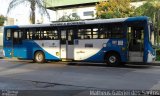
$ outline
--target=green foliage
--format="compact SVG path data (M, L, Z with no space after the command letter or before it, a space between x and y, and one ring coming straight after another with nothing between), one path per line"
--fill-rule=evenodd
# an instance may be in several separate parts
M156 41L158 45L159 43L159 34L158 36L160 29L160 0L147 0L147 2L141 6L136 9L134 15L139 16L146 16L150 17L153 23L155 31L155 35L154 33L155 37L155 40L154 40L156 44Z
M43 5L47 4L42 0L11 0L10 4L9 5L7 13L9 13L11 10L19 5L26 3L28 4L29 3L31 11L30 12L30 20L32 24L35 24L35 16L36 18L35 14L36 8L39 8L39 13L42 15L46 14L50 20L49 12L48 14L47 10Z
M155 20L159 18L156 17L158 13L157 13L159 9L160 11L160 1L158 0L148 0L146 3L141 6L137 8L136 9L134 15L139 16L145 16L143 15L151 17L152 20L155 24L157 20Z
M4 22L6 19L7 18L2 15L0 15L0 26L3 26Z
M156 61L160 61L160 49L157 49L156 52Z
M158 11L160 11L160 0L147 0L147 2L141 6L136 9L134 15L139 16L145 16L143 15L150 17L151 17L152 20L154 24L157 24L159 22L159 18L156 16L160 14ZM159 26L160 28L160 25Z
M134 8L131 8L130 5L130 0L109 0L105 1L100 1L97 5L96 3L96 7L97 13L96 12L97 18L102 18L106 19L113 18L122 18L132 16L134 12Z
M80 20L80 17L77 15L73 16L71 15L65 15L61 17L61 19L60 17L58 21L66 22L71 21L76 21Z

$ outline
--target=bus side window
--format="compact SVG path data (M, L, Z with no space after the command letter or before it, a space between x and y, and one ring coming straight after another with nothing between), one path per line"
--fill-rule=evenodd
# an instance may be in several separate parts
M6 40L11 40L11 29L8 29L7 32L6 36Z
M85 35L85 39L92 39L92 30L90 29L86 29L84 35Z
M120 24L109 24L105 25L107 24L102 24L100 28L99 37L101 39L115 38L123 38L124 37L123 26Z
M18 31L14 31L14 39L17 39L18 37Z
M120 24L114 24L113 23L114 27L112 27L112 38L124 38L123 26Z
M29 29L27 33L27 38L30 40L34 39L32 37L33 33L32 29Z
M19 44L23 44L22 43L23 32L24 31L20 30L18 32L18 40Z
M21 32L22 36L22 40L26 40L27 38L27 33L25 29L22 29Z
M110 38L111 37L111 33L109 29L108 31L108 28L103 27L101 28L100 29L99 38L102 39Z
M58 31L56 29L52 32L53 34L50 33L52 38L50 39L54 40L57 40L58 38Z
M28 30L27 33L27 38L25 39L29 40L30 39L30 35Z
M14 30L13 33L13 44L18 44L19 40L18 39L18 30Z
M81 39L92 39L92 30L90 28L86 29L85 28L83 29L79 29L78 32L78 38Z
M73 35L73 30L68 30L68 44L73 44L74 40Z
M98 28L93 28L92 30L93 34L92 32L93 36L93 39L98 39L98 30L99 32Z
M82 29L79 29L78 32L78 39L84 39L84 33Z

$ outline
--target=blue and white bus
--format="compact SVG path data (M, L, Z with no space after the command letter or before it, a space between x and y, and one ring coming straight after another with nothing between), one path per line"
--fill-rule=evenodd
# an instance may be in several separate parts
M104 62L112 66L115 66L121 64L121 62L139 62L150 63L154 61L156 56L155 51L152 47L151 40L151 33L152 35L151 25L148 17L143 16L141 17L136 17L120 18L108 19L86 20L82 21L62 22L57 22L49 24L39 24L19 26L16 25L12 26L5 26L4 31L4 53L5 57L10 57L8 58L15 57L25 59L33 60L36 62L41 63L50 60L56 60L54 61L65 60L83 61L88 62Z

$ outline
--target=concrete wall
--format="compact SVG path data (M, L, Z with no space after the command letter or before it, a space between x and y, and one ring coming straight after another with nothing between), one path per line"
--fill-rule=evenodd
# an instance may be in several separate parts
M102 1L107 1L105 0L45 0L43 1L47 2L46 7L58 7L63 6L74 5L81 4L92 3ZM130 0L133 2L142 2L147 0ZM136 6L137 6L137 5L136 4Z
M17 21L13 18L7 18L7 22L6 20L5 25L14 25L14 22Z
M0 46L3 46L3 27L0 27Z
M77 13L78 17L79 15L81 19L94 19L96 17L95 13L96 15L96 10L95 5L90 6L92 5L88 6L80 6L69 8L61 9L57 9L54 14L56 18L53 20L56 21L60 18L65 15L71 15L73 13ZM133 2L132 1L131 6L134 6L136 8L144 4L146 2L144 1L140 1L138 2ZM84 16L84 12L88 12L86 11L93 11L93 15L88 16Z
M0 57L3 57L3 48L2 50L3 46L3 27L0 27Z
M67 15L71 15L72 13L76 13L79 17L80 15L80 19L91 19L95 18L95 12L96 14L95 6L89 6L89 7L75 8L69 9L65 9L57 10L56 13L56 20L55 21L62 17L62 16ZM85 13L87 12L93 12L93 15L87 15L86 17Z
M98 2L101 0L45 0L43 1L47 2L46 7L55 7L66 6L71 5L84 4L89 3Z

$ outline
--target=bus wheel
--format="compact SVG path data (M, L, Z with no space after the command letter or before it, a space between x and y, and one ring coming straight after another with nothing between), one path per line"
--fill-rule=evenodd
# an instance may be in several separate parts
M107 64L107 65L115 67L115 66L119 66L121 62L121 60L119 54L118 54L114 52L110 52L106 54L105 60Z
M43 52L41 51L37 51L34 56L34 61L38 63L44 63L45 61L45 57Z

